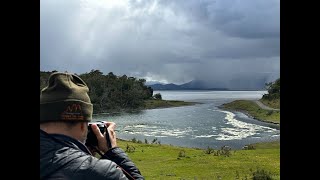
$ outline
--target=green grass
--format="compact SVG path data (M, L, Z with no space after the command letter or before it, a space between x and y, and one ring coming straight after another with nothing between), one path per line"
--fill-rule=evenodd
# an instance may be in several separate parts
M244 111L248 113L251 116L256 119L280 124L280 111L266 110L260 108L255 102L246 100L238 100L225 104L223 104L222 107L223 108L230 110Z
M266 100L268 99L260 99L259 101L266 105L275 109L280 109L280 99Z
M278 141L274 141L276 142L268 142L258 143L252 144L255 148L262 149L270 149L279 148L280 146L280 142Z
M251 180L252 176L252 171L255 171L259 168L267 171L271 173L274 179L280 179L279 175L280 173L280 143L278 142L254 144L255 150L231 150L231 156L227 157L221 156L216 156L212 154L206 154L203 149L177 147L168 145L132 143L128 141L118 140L118 145L125 151L127 145L135 147L135 152L127 153L128 155L137 166L146 179L216 179L236 179L236 174L238 174L239 179L243 179L246 177ZM185 157L179 157L181 151L185 151Z
M192 102L179 101L169 100L146 100L145 103L146 109L164 108L172 107L185 106L189 105L193 105L196 103Z

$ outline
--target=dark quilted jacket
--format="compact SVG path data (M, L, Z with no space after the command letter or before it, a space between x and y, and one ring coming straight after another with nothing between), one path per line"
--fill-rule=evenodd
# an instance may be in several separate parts
M68 136L56 134L48 134L41 130L40 131L40 179L55 179L82 180L89 179L94 180L119 179L124 180L133 178L137 180L144 179L139 170L129 158L123 150L117 147L110 150L105 154L106 157L100 159L93 157L84 144Z

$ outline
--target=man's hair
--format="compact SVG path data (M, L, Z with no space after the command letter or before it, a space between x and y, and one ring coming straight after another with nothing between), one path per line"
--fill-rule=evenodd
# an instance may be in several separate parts
M74 120L67 121L53 120L55 121L41 122L40 121L40 125L44 125L44 126L53 124L56 125L63 127L66 127L68 130L71 129L80 123L84 123L84 122L88 123L90 121L72 121Z

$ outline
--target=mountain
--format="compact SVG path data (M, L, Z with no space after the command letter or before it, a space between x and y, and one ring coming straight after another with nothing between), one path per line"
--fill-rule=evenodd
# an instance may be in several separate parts
M172 83L168 84L158 84L148 85L154 90L229 90L226 88L214 87L210 87L203 81L198 80L194 80L184 84L178 85Z
M187 83L180 85L181 88L186 89L207 89L209 88L205 82L200 80L195 80L191 81Z
M171 83L169 84L162 84L158 83L151 85L147 85L149 86L154 90L229 90L244 91L248 91L265 90L265 83L268 82L268 79L262 76L250 77L238 76L240 77L235 77L235 78L228 81L219 80L213 81L211 81L193 80L187 83L179 85Z
M170 83L171 84L159 84L147 85L150 87L154 90L181 90L181 87L178 85Z
M162 83L157 81L146 81L145 85L150 86L150 85L159 84L163 85L166 83Z

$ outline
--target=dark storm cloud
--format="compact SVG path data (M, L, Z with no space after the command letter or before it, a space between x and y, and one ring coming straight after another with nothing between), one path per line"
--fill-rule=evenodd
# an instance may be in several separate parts
M211 84L215 83L231 87L235 79L249 80L258 77L267 81L279 77L280 57L280 47L279 34L280 28L279 1L273 0L249 0L245 1L235 0L178 0L174 1L164 0L160 1L152 0L90 0L86 1L74 0L63 1L59 0L41 1L41 55L41 70L57 70L81 73L88 72L92 69L99 69L105 73L112 71L116 74L143 77L149 80L156 80L166 82L181 83L196 79L201 79Z

